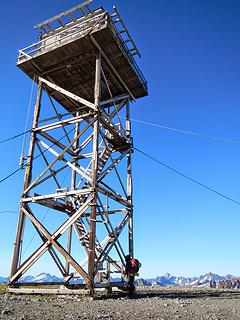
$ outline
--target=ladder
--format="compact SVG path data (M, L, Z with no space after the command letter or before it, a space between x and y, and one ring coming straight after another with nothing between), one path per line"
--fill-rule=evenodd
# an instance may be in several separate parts
M138 55L140 59L141 57L141 55L136 45L126 27L116 7L114 5L113 10L114 8L114 13L111 15L112 21L116 28L117 29L117 33L122 40L131 55Z

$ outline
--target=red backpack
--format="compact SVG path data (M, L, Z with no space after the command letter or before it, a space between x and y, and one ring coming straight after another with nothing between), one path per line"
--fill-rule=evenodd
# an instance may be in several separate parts
M131 270L133 273L137 273L139 270L140 265L139 267L139 261L137 259L133 258L131 260Z

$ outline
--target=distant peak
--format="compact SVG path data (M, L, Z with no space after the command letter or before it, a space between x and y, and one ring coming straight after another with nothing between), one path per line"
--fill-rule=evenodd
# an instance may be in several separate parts
M166 278L171 278L173 276L169 273L167 273L163 276Z

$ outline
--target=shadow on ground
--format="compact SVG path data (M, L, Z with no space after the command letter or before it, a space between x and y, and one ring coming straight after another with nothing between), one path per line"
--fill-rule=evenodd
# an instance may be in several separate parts
M187 289L178 289L174 290L174 289L170 290L170 289L166 290L162 289L156 290L148 289L150 290L137 290L133 297L130 298L135 300L142 299L150 298L169 299L204 299L209 298L236 299L240 299L240 291L227 290L218 290L214 289L198 290ZM127 293L117 293L106 296L100 296L96 299L115 299L126 298L128 297Z

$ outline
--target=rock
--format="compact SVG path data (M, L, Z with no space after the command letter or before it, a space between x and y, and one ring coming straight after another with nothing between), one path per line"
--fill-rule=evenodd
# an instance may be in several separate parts
M143 320L149 319L154 320L172 320L176 319L183 320L233 320L240 319L240 292L229 290L207 289L201 290L187 289L182 290L174 288L166 290L161 288L152 293L142 291L136 294L133 300L126 297L116 296L110 299L106 297L99 296L94 300L90 300L89 298L72 296L71 297L45 296L12 295L7 300L4 294L0 295L0 320L34 320L38 319L45 320L113 320L128 320L132 319Z
M11 309L4 309L3 311L2 309L1 315L7 315L11 313Z

